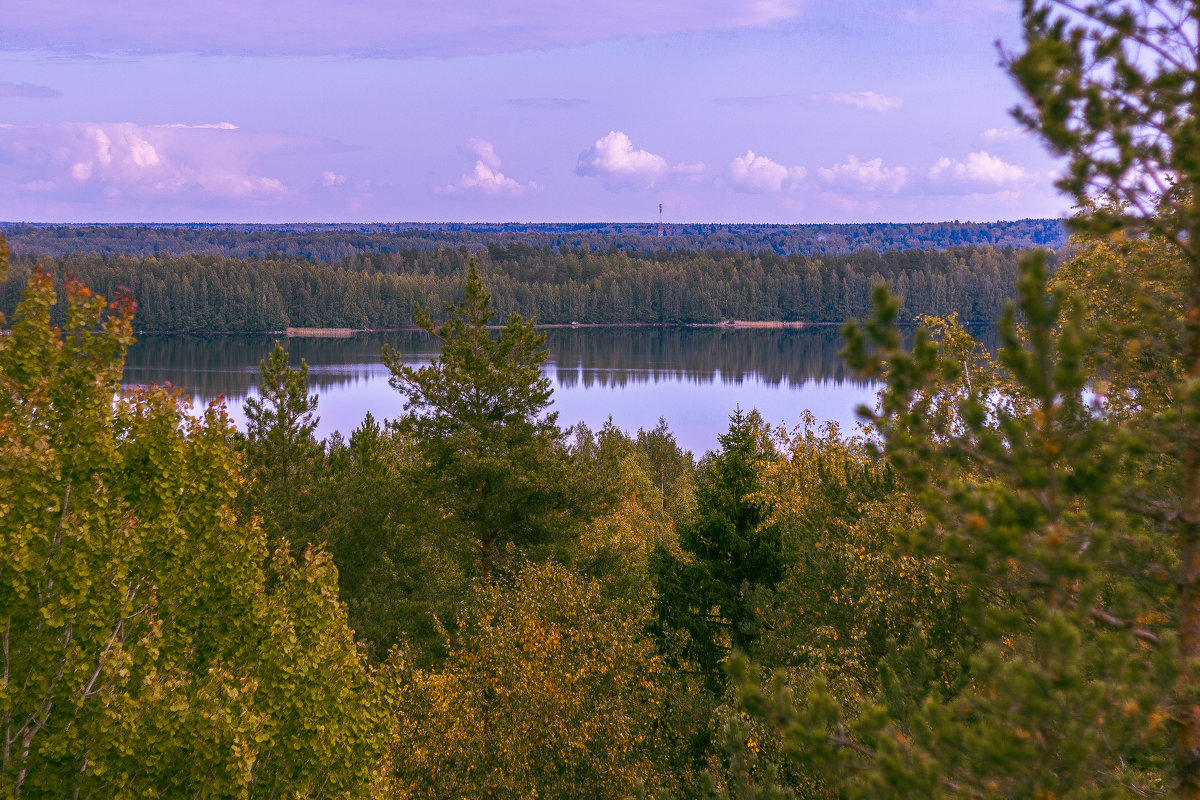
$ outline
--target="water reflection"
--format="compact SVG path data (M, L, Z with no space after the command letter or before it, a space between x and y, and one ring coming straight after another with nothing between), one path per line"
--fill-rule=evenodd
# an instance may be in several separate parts
M598 428L610 415L621 428L653 427L664 416L682 444L698 454L714 447L734 408L758 408L770 422L795 424L806 407L819 418L853 425L855 405L873 400L875 388L848 375L838 353L842 343L836 327L821 327L802 330L647 328L555 329L546 331L550 356L544 372L554 381L554 406L563 427L581 421ZM389 386L380 351L385 342L401 353L409 364L428 363L436 354L435 342L420 331L358 334L342 339L297 338L284 341L294 364L307 360L310 388L320 395L321 436L337 430L348 436L369 409L378 418L396 418L402 411L402 398ZM242 404L257 388L260 361L271 351L275 337L256 335L142 337L130 350L123 380L128 384L169 383L184 388L202 405L223 394L236 422L243 425Z

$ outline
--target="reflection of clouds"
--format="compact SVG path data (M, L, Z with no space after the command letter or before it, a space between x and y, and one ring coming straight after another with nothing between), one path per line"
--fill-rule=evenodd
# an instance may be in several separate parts
M681 444L699 454L714 447L734 407L758 408L768 422L795 425L806 407L821 420L837 420L846 430L855 423L854 407L874 402L875 385L858 380L845 369L840 357L841 337L835 328L825 327L801 330L743 330L651 328L546 331L550 356L543 371L554 383L552 411L559 412L559 425L565 428L581 421L596 429L612 414L616 425L631 432L655 426L664 415ZM437 357L428 337L418 332L359 334L347 339L296 339L286 342L292 366L308 362L310 390L318 395L319 437L338 431L348 437L369 410L379 420L398 418L403 412L403 397L389 385L390 373L382 362L381 349L385 342L402 353L406 364L419 368ZM258 362L270 353L275 336L144 336L131 348L124 377L126 383L170 382L190 393L198 410L222 394L232 419L243 429L245 398L257 394ZM983 342L994 349L996 334L984 332Z
M663 383L704 385L709 384L739 385L744 383L755 382L774 387L797 387L812 382L811 377L795 382L785 375L767 375L754 371L739 371L731 373L720 370L697 371L667 368L653 369L593 369L580 366L575 368L555 368L547 371L553 378L557 386L568 388L600 388L623 387L630 384L654 384ZM840 374L832 380L858 386L866 386L868 382Z
M729 418L736 408L758 410L769 424L793 427L800 421L803 411L808 408L819 421L835 421L849 432L856 422L855 408L862 404L873 404L876 386L836 380L810 381L799 385L783 384L773 385L748 377L742 381L674 381L670 380L631 382L621 386L560 388L554 395L554 410L559 411L559 424L565 427L581 421L596 430L610 417L617 427L631 434L640 429L652 429L663 416L680 445L698 456L718 446L718 436L727 429Z

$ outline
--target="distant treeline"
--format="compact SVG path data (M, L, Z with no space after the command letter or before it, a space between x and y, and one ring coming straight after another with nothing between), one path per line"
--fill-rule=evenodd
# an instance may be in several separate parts
M835 325L800 330L675 327L618 327L599 330L560 328L546 330L547 370L559 387L628 386L670 378L698 383L755 381L774 386L784 382L799 386L809 381L856 381L839 354L845 341ZM217 346L210 335L142 336L129 351L125 365L125 382L140 384L169 381L206 401L221 395L233 401L247 397L260 380L259 363L278 337L264 334L222 335ZM308 387L317 394L364 379L360 369L346 369L344 365L382 364L381 351L385 343L416 363L435 356L440 349L431 337L421 330L358 333L344 339L295 338L285 341L293 364L304 359L309 366ZM990 350L996 350L995 328L991 326L971 330ZM376 416L395 416L386 410Z
M1013 248L955 247L943 250L865 251L846 255L814 257L724 252L631 254L619 251L561 251L519 243L485 248L476 256L497 309L504 315L514 311L543 323L658 324L713 323L728 319L837 322L870 314L872 287L884 281L905 298L901 314L905 322L920 314L957 314L965 322L995 322L1013 291L1019 251ZM12 279L0 286L0 311L13 310L31 269L38 264L59 276L69 272L108 297L121 288L138 301L137 329L162 332L272 331L289 327L401 328L413 324L413 302L440 310L443 303L459 300L469 253L465 248L353 256L330 266L294 256L235 258L215 256L111 256L77 252L57 257L16 256L13 260Z
M560 224L359 224L220 225L212 224L162 225L56 225L0 222L0 235L5 235L14 253L56 257L75 252L136 256L202 254L244 258L254 257L293 256L331 263L361 254L385 254L465 248L470 252L517 243L559 251L615 251L646 253L714 250L736 252L771 252L781 255L842 255L862 250L935 249L974 245L1059 248L1067 243L1063 223L1055 218L979 223L962 222L775 225L771 224L664 224L662 237L656 224L630 223Z

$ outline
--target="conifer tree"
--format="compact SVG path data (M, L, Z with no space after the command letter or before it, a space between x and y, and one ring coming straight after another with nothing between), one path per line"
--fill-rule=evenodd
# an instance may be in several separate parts
M1005 61L1029 100L1015 115L1070 162L1058 185L1086 210L1072 224L1092 237L1122 230L1146 241L1133 247L1112 238L1121 268L1070 270L1048 295L1045 268L1037 259L1023 265L1019 289L1024 337L1009 314L999 359L1009 384L992 394L971 391L948 398L935 387L962 371L921 333L909 355L892 327L898 305L881 295L879 318L865 330L849 329L851 359L860 367L888 366L888 385L877 420L891 464L908 480L929 521L911 541L944 556L968 590L965 618L979 647L965 665L968 680L948 698L889 692L848 712L819 687L799 704L781 685L762 695L749 680L749 703L775 720L797 752L842 776L844 789L879 796L1029 796L1200 795L1200 193L1200 9L1194 0L1024 0L1025 51ZM922 671L917 658L893 660L894 686ZM948 401L958 428L941 425L938 401ZM1149 312L1116 328L1112 316L1132 309ZM1081 298L1109 311L1085 315ZM1119 381L1120 394L1108 399L1108 379ZM862 769L855 777L843 769L847 760ZM1095 264L1099 244L1081 254ZM1084 291L1068 301L1067 287Z
M921 637L889 654L880 665L881 691L853 702L838 702L827 688L832 676L817 680L799 703L782 681L763 693L742 664L734 665L750 706L775 723L791 753L845 794L876 797L1106 796L1159 793L1171 778L1165 722L1170 717L1172 680L1177 673L1169 623L1173 589L1166 577L1171 554L1155 521L1113 502L1137 477L1142 442L1086 399L1089 374L1082 366L1092 338L1080 322L1081 310L1060 291L1049 294L1044 263L1034 260L1025 266L1019 288L1025 331L1019 333L1013 308L1002 327L1004 345L996 357L1010 384L1001 392L984 380L965 385L960 354L918 331L911 353L901 348L893 323L899 303L881 290L879 316L863 330L847 328L849 362L878 376L887 368L887 387L872 420L880 434L885 455L923 513L920 525L896 532L905 553L939 555L960 590L962 621L973 644L960 681L943 683Z
M1076 228L1096 234L1122 229L1151 235L1175 248L1183 264L1181 361L1183 377L1169 392L1171 407L1141 431L1149 446L1169 454L1178 461L1180 483L1155 514L1173 525L1178 549L1176 628L1179 639L1179 678L1176 690L1177 767L1180 797L1200 799L1200 7L1195 0L1023 0L1025 52L1006 57L1007 66L1028 99L1015 115L1069 162L1058 187L1090 212L1074 220ZM1178 330L1169 319L1158 319L1164 341Z
M264 528L272 537L286 537L300 553L306 544L317 540L316 523L317 486L322 453L314 434L319 419L314 413L318 403L317 395L309 393L307 385L308 365L302 358L299 370L289 367L289 353L276 340L271 354L260 362L259 398L247 398L245 409L247 419L246 448L253 482L245 498L246 510L259 514Z
M770 443L759 413L736 411L731 417L729 430L720 436L721 450L703 467L695 490L696 508L692 518L678 527L680 554L674 554L660 544L652 555L651 568L655 589L655 628L664 637L672 631L686 631L685 653L701 668L714 691L720 687L720 663L731 650L747 651L757 639L749 600L756 587L772 588L780 579L783 566L779 530L767 524L771 509L756 495L762 490L758 463L769 454Z
M391 385L405 395L405 412L400 424L424 459L423 482L442 505L442 514L454 515L471 541L479 574L490 581L501 548L508 544L532 545L547 541L556 528L555 519L567 508L569 493L564 484L566 453L551 405L550 380L539 371L547 356L542 335L515 313L494 338L488 326L495 313L473 261L468 268L464 301L445 305L447 320L435 325L425 308L413 310L419 326L441 343L441 353L432 364L419 368L407 366L400 353L385 346L383 359L392 372Z

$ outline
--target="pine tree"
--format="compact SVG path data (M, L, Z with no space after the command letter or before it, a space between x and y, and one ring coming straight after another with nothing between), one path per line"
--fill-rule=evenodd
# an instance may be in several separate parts
M1176 690L1177 774L1180 797L1200 799L1200 7L1195 0L1094 0L1078 3L1067 0L1024 0L1023 9L1025 52L1005 58L1008 68L1029 101L1014 113L1054 151L1070 162L1058 184L1068 196L1091 211L1074 220L1074 227L1097 235L1121 228L1170 244L1185 266L1179 357L1184 375L1169 392L1172 405L1142 430L1148 445L1178 459L1180 483L1152 513L1173 525L1178 548L1176 630L1179 640L1179 678ZM1159 319L1163 341L1178 330L1169 319Z
M454 515L471 541L480 576L490 581L501 548L508 544L527 546L547 541L558 527L555 520L567 508L569 495L564 476L566 453L551 405L551 381L540 372L547 356L542 335L515 313L494 338L488 326L495 313L473 261L467 272L465 300L444 306L449 318L440 324L433 324L426 309L415 307L414 314L419 326L441 343L441 351L434 363L417 369L406 365L400 352L384 347L384 361L392 372L391 385L405 395L405 413L399 424L425 460L424 483L442 505L442 513Z

